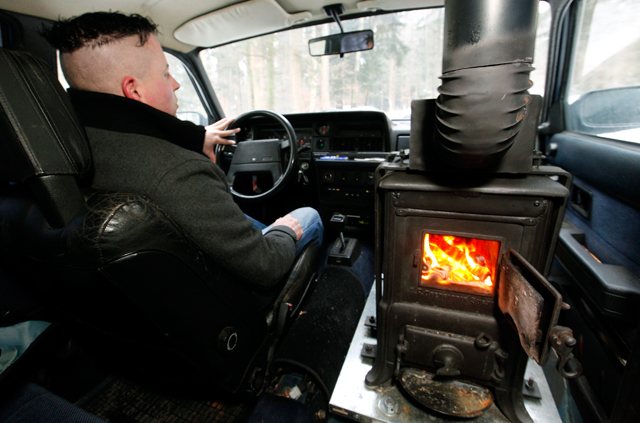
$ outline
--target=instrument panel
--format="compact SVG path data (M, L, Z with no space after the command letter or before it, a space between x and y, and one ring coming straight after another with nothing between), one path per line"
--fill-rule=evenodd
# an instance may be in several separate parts
M341 111L333 112L294 114L284 115L293 127L297 138L291 143L298 148L298 170L295 178L297 186L317 201L316 207L327 222L334 213L339 213L349 217L350 225L369 230L373 221L375 169L391 149L391 122L382 111ZM243 131L238 134L238 139L273 139L288 140L287 132L279 124L271 119L261 116L255 118L243 125Z
M384 113L376 111L351 111L347 112L334 112L285 115L295 129L297 139L295 143L301 153L308 152L316 153L335 152L382 152L389 151L390 124L388 119ZM249 130L252 138L259 139L272 138L287 139L287 135L282 128L275 126L273 122L255 119Z

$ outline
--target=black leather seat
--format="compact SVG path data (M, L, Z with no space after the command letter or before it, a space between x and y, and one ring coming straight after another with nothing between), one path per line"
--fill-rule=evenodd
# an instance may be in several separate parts
M59 310L86 334L101 340L105 351L110 351L114 360L157 363L164 374L207 383L230 392L258 389L273 348L315 276L318 247L312 244L305 250L282 285L273 291L259 292L242 284L216 279L209 260L162 211L146 198L135 194L94 192L89 189L92 168L91 153L84 133L63 90L50 69L30 54L0 49L0 182L0 230L2 255L22 260L38 272L39 288L46 291Z

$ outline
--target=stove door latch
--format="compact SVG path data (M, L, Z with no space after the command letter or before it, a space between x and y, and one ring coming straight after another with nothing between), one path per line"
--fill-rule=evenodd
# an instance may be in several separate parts
M573 354L573 349L577 342L570 328L558 325L554 325L549 332L549 343L551 348L555 351L558 356L558 360L555 367L564 378L571 379L578 377L582 374L582 365Z

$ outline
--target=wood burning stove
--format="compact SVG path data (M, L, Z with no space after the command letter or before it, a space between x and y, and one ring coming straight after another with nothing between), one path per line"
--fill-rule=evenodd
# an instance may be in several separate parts
M481 414L494 402L506 417L513 421L530 421L522 402L523 377L528 357L542 362L551 344L562 353L562 364L570 357L571 331L555 326L563 300L541 275L549 270L568 195L569 175L559 168L540 166L534 150L541 99L527 93L535 27L535 1L520 2L516 12L496 1L448 1L445 6L445 47L443 84L438 99L412 102L411 145L409 159L401 157L378 167L376 186L376 232L377 356L365 381L370 387L395 382L411 397L431 410L452 416L471 417ZM480 54L475 49L484 43L491 54ZM495 22L480 21L490 15Z
M371 386L389 381L401 368L421 368L443 377L474 381L492 388L499 406L507 416L524 411L516 391L521 389L527 357L522 350L517 332L498 306L499 285L508 283L501 269L510 250L516 251L542 273L548 268L568 192L566 186L553 179L567 176L559 169L539 168L526 175L493 177L477 186L463 186L461 178L450 176L446 183L425 173L417 173L397 162L379 167L377 217L380 228L376 247L378 308L377 313L378 349L375 365L367 380ZM545 334L540 334L538 342L544 342Z

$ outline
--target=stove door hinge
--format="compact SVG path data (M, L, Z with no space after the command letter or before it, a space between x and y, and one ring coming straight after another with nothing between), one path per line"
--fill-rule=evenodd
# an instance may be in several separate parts
M558 355L558 360L555 367L564 378L571 379L578 377L582 374L582 365L572 353L573 349L576 344L576 340L571 329L567 327L557 325L552 327L549 334L549 340L550 346Z

